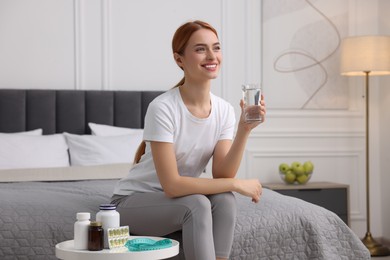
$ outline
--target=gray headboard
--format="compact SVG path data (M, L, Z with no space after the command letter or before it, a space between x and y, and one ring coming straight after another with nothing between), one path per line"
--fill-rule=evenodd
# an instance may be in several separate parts
M7 133L25 131L41 128L43 129L43 134L50 134L66 132L77 134L90 134L90 130L88 127L88 122L131 128L143 128L144 122L144 117L149 103L157 96L163 92L159 91L110 91L88 90L48 90L26 89L0 89L0 132Z

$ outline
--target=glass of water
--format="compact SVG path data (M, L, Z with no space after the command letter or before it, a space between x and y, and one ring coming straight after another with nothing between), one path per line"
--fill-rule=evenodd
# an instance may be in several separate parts
M257 121L262 121L262 118L260 112L260 103L262 91L261 90L261 85L259 84L252 83L250 84L246 84L242 85L242 89L244 104L244 112L245 120L246 122Z

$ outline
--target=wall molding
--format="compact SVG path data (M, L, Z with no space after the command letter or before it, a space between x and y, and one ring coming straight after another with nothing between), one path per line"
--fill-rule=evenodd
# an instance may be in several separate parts
M320 129L309 131L303 129L301 130L292 130L286 129L288 130L272 129L274 130L269 130L253 131L251 134L251 138L344 138L348 139L355 138L365 138L365 132L363 131L337 130L331 131L325 131Z
M267 111L267 118L288 118L292 117L305 118L363 118L365 113L361 110L307 110L309 109L303 110L298 110L294 109L290 110L286 109L272 109Z
M242 83L262 83L261 70L260 64L262 59L261 54L261 48L262 50L261 41L262 41L259 32L261 29L261 11L262 5L260 1L254 0L246 0L245 3L245 51L245 82Z
M323 157L354 157L358 158L363 157L364 149L309 149L302 147L304 148L284 149L258 149L249 148L245 152L253 158L260 157L258 158L279 157L293 157L300 156Z
M244 61L245 67L245 82L250 83L252 77L251 64L250 53L252 49L251 38L251 30L250 30L252 23L253 18L250 16L251 10L251 0L247 1L249 0L245 1L245 12L244 16L245 22L245 47L244 51L245 63Z
M83 75L83 69L82 71L83 65L82 53L83 47L83 38L84 40L83 33L82 22L83 16L81 15L83 11L83 0L73 0L74 14L74 89L79 90L77 89L82 89Z
M222 45L223 43L224 48L229 49L228 32L227 25L229 8L228 7L229 0L221 0L221 28L221 32L219 32L221 39ZM228 66L225 66L223 70L220 70L221 85L220 90L221 95L222 99L227 97L227 93L225 85L227 85L227 82L229 82L228 77Z
M101 85L103 90L112 90L111 77L111 38L111 0L101 0L101 8L102 12L101 16L102 18L101 23L102 33L101 31L102 39L102 51L101 56L102 62L101 81Z

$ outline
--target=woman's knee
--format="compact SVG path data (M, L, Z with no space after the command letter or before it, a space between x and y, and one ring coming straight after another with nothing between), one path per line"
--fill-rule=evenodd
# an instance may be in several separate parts
M236 199L233 193L229 192L225 192L227 193L224 193L213 195L210 198L211 203L212 207L212 211L214 215L220 215L225 217L231 219L232 222L234 222L236 218L237 212Z
M192 214L201 215L208 214L210 213L211 215L211 205L210 201L206 196L198 194L194 194L196 195L191 195L187 196L188 201L187 205L189 208Z
M227 192L223 193L212 195L212 197L210 198L212 206L222 206L229 209L236 210L236 199L233 193L231 192Z
M195 225L199 230L211 229L212 225L212 212L210 200L206 196L202 195L190 195L185 197L185 204L187 208L187 213L184 217L183 222L183 228L188 224L192 229Z

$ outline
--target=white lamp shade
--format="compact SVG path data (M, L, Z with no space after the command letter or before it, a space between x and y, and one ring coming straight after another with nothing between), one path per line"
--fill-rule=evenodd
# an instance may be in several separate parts
M390 74L390 36L377 36L364 36L348 37L343 40L341 44L341 62L340 67L342 75L355 76L365 75L365 72L370 72L370 75L385 75Z

